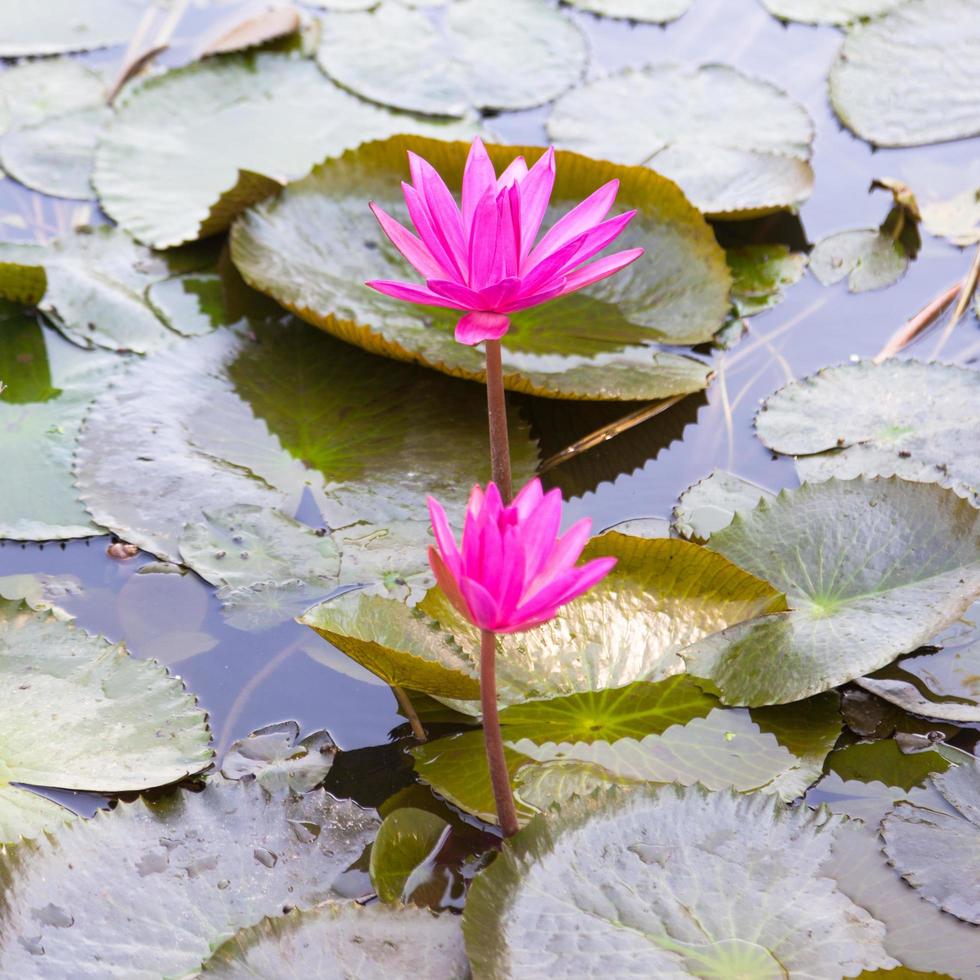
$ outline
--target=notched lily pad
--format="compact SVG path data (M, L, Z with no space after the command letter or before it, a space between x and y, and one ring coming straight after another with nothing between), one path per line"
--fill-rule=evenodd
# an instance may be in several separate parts
M899 6L905 0L762 0L763 5L771 13L782 20L795 21L812 24L825 24L844 25L879 16Z
M502 339L505 383L510 389L556 398L620 400L661 398L704 388L710 371L708 364L655 348L657 344L695 343L709 339L723 322L728 306L729 272L711 230L674 185L643 168L624 167L559 152L555 188L545 227L609 179L621 180L617 208L637 208L639 212L616 242L621 248L644 246L647 254L619 274L576 293L513 316L511 331ZM237 221L232 233L232 257L246 280L304 318L344 340L388 357L420 363L451 375L483 381L483 352L457 343L452 334L459 312L404 304L363 286L371 278L413 279L415 274L381 233L365 202L372 199L400 220L408 221L399 183L406 175L406 151L413 150L432 162L454 192L459 192L468 146L413 137L396 137L364 146L326 162L271 201L255 207ZM488 146L498 171L519 153L531 164L543 152L541 148Z
M691 7L693 0L564 0L570 6L602 16L645 23L665 24L682 16Z
M762 499L771 499L774 495L769 491L726 471L716 470L707 477L690 487L682 493L673 512L672 528L683 538L707 540L713 532L721 530L731 524L736 512L743 510L752 510Z
M775 85L747 76L728 65L715 64L692 68L665 65L634 69L587 83L557 100L547 124L549 137L559 146L629 165L645 165L679 184L689 199L703 212L720 217L748 217L799 205L810 195L814 179L809 160L815 128L806 110Z

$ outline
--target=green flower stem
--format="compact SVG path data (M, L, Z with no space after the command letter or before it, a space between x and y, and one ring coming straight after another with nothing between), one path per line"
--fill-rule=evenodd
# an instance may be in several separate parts
M512 498L512 484L507 419L501 356L501 345L499 340L486 340L486 378L491 456L492 479L497 486L505 503L509 503Z
M492 788L500 827L505 837L511 837L518 832L519 826L505 758L498 713L495 674L495 634L488 630L481 630L481 655L480 672L481 704L485 745Z

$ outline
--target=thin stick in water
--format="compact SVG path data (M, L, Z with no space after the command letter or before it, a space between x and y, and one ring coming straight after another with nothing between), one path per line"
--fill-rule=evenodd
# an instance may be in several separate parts
M410 699L404 690L400 686L392 685L392 690L402 710L409 722L416 740L422 743L427 742L427 734Z

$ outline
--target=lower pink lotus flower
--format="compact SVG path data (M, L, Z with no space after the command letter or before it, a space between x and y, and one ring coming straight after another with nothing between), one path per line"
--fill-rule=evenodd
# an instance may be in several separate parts
M555 223L535 245L555 182L555 154L551 147L529 170L523 157L517 156L498 178L481 139L474 138L465 166L460 207L436 170L417 154L408 153L412 184L402 184L408 212L418 234L413 234L374 203L370 205L382 228L399 251L424 279L426 284L385 280L368 281L367 285L387 295L413 303L455 309L466 313L456 324L455 340L468 345L501 338L509 329L509 315L586 287L615 273L644 254L642 248L632 248L591 261L620 234L635 214L634 210L606 219L616 197L619 182L615 179L602 186Z
M554 618L558 608L578 597L602 579L616 563L616 558L600 558L575 566L590 535L591 521L583 518L559 538L562 509L561 492L556 489L544 494L539 479L534 479L521 490L511 505L505 506L495 483L489 483L485 493L476 485L470 495L460 548L441 505L432 496L427 499L437 547L429 547L430 564L441 588L459 612L480 629L498 633L511 633L526 630Z

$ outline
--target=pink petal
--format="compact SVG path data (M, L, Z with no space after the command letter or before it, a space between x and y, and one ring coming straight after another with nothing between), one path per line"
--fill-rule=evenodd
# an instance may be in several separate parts
M450 602L467 620L471 620L469 608L459 587L457 579L451 572L439 553L434 547L430 546L428 550L429 563L438 585Z
M490 191L477 204L474 212L470 229L469 250L469 286L478 290L494 283L500 277L496 275L497 263L497 245L498 211L496 197Z
M620 182L614 179L601 187L560 219L544 236L540 242L528 256L525 265L531 267L544 257L574 238L589 230L603 220L614 202Z
M386 235L405 258L422 276L428 278L441 276L441 269L421 241L372 201L370 207Z
M420 156L409 151L410 168L415 186L425 200L434 230L447 252L453 259L459 275L465 278L466 254L460 212L452 195L436 170Z
M601 258L578 269L567 276L565 284L562 290L563 295L583 288L612 275L639 258L644 252L644 248L634 248Z
M540 479L535 477L526 484L513 499L511 507L516 508L520 520L526 519L542 500L544 495Z
M514 184L516 182L522 181L528 175L528 170L524 156L517 156L505 169L497 180L495 188L499 191Z
M556 171L554 149L550 146L547 151L531 168L527 176L521 183L522 216L521 221L521 258L525 258L529 252L537 235L546 212L554 184Z
M509 299L497 307L498 312L510 314L535 306L562 295L565 291L565 279L561 278L553 281L547 288L529 295L523 290L515 294Z
M429 279L426 283L428 289L450 301L454 307L464 310L478 309L482 307L480 294L466 286L453 281L442 279Z
M524 576L526 582L532 583L546 564L555 546L562 518L562 498L560 490L554 489L546 494L531 514L522 522L521 529L525 557Z
M458 577L461 572L461 556L453 533L442 505L434 497L428 496L427 501L431 524L440 554L454 577Z
M469 346L473 346L487 340L498 340L507 333L510 323L509 317L500 313L478 312L472 312L460 318L455 329L455 338L457 342Z
M455 304L423 287L417 284L383 280L370 280L366 285L384 294L397 299L419 304L450 308L457 308Z
M481 629L495 629L498 621L498 608L495 600L480 583L470 578L463 578L459 583L460 589L470 612L468 619Z
M461 278L456 260L451 254L444 243L443 238L435 229L426 203L420 194L412 185L402 182L402 189L411 219L423 243L443 272L444 278Z
M506 277L517 276L520 263L520 243L521 239L520 214L520 192L517 184L512 184L508 190L499 195L497 202L498 213L497 228L499 273Z
M494 189L496 177L493 165L480 138L474 136L465 166L462 184L462 221L464 237L468 240L473 217L478 203L486 194Z
M591 520L586 517L577 522L558 539L545 564L538 572L534 581L529 581L527 590L529 595L539 590L544 584L553 579L561 572L575 565L591 535Z
M516 295L521 294L521 281L516 275L502 279L493 285L480 290L478 294L479 300L474 309L492 312L498 312L498 307L508 302Z
M483 509L485 497L484 491L479 484L475 484L472 489L468 500L467 509L467 516L475 518Z
M589 260L613 241L624 229L637 212L633 210L604 221L579 238L580 246L574 257L559 274L563 275L570 272L573 267Z
M524 621L535 619L546 610L559 607L582 595L605 576L616 565L616 558L609 557L595 559L580 567L571 568L564 572L521 605L516 612L515 617Z

